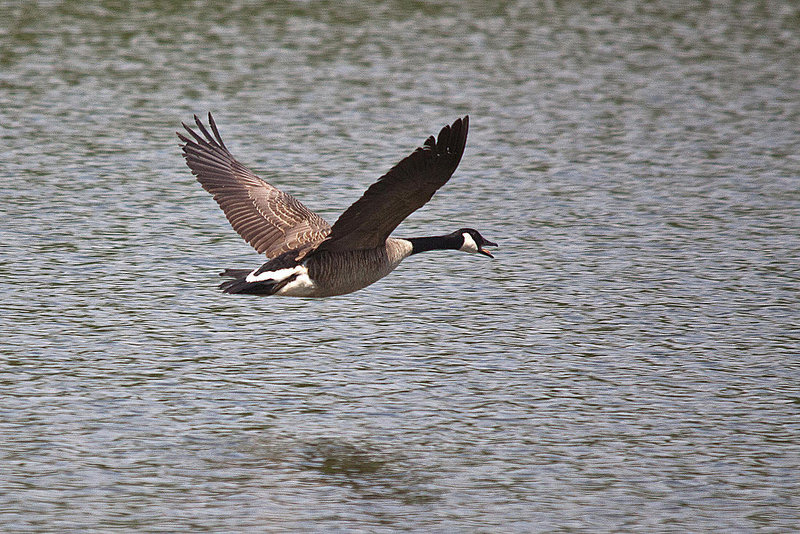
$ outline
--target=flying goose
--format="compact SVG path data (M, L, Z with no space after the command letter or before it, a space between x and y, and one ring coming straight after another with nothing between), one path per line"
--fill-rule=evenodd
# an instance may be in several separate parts
M447 182L457 167L465 149L469 118L465 116L442 128L437 138L431 136L418 148L367 189L363 196L348 208L332 226L293 197L266 182L234 158L223 142L210 112L207 119L213 136L195 114L194 118L201 135L182 122L192 139L178 132L186 163L203 188L214 196L235 231L258 251L271 259L255 270L227 269L220 275L233 278L219 286L225 293L309 297L326 297L350 293L365 287L388 275L405 257L425 251L451 249L493 257L484 247L497 245L483 238L475 229L464 228L446 235L414 238L393 238L389 235L406 217L429 201L437 190Z

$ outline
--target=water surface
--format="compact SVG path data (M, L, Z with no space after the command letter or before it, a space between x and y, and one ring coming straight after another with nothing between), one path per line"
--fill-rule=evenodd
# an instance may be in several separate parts
M525 2L418 4L300 3L203 5L146 3L134 7L69 2L7 2L0 28L0 195L0 282L2 293L0 364L0 523L5 531L397 531L792 531L800 522L800 301L798 291L800 256L800 13L794 4L722 2L690 9L667 1L608 5L570 2L534 7ZM444 124L470 113L472 129L462 167L431 203L405 221L396 235L437 234L470 225L500 244L496 260L447 252L411 258L382 282L352 295L324 300L230 297L215 290L222 267L255 267L263 260L240 240L182 162L174 131L194 113L214 112L226 143L241 160L332 222L372 181Z

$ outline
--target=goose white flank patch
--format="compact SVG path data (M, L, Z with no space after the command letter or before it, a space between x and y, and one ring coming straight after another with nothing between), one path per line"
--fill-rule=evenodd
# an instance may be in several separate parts
M470 117L466 116L442 128L437 137L430 136L425 142L381 177L331 225L292 196L272 186L234 158L223 142L211 113L208 114L209 130L198 117L194 117L198 132L183 123L191 138L178 132L186 163L203 188L212 194L236 232L269 260L258 269L228 269L220 275L232 278L219 286L224 292L234 294L275 295L310 297L326 297L351 293L367 286L386 276L410 255L433 250L454 250L494 257L485 247L497 246L472 228L463 228L445 235L411 238L394 238L389 235L408 216L428 202L436 191L448 181L458 166L465 149Z

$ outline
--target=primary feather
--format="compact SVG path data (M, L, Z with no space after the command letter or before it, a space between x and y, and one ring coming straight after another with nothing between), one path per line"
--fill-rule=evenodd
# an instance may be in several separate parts
M442 128L437 139L432 136L427 139L424 144L396 165L369 187L362 197L347 209L334 224L328 237L320 246L319 250L341 251L351 249L365 249L381 246L397 226L412 213L428 202L436 191L448 181L459 164L464 151L468 131L469 117L456 119L453 125Z
M325 220L307 208L294 197L276 188L259 177L248 168L236 160L223 143L211 114L209 113L209 123L213 132L213 137L196 115L195 121L202 136L183 123L193 140L178 132L179 138L184 142L183 151L187 164L203 188L212 194L236 232L260 253L272 258L290 250L307 248L322 241L330 231L331 227Z

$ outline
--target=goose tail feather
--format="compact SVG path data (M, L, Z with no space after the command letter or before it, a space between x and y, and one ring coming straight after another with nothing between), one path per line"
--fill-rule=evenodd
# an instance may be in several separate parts
M247 282L246 277L252 271L246 270L229 269L224 272L232 274L223 274L226 276L237 276L233 280L229 280L219 285L219 287L224 293L233 294L271 295L279 289L278 283L270 282Z
M249 269L236 269L226 268L223 272L219 273L219 276L223 277L238 278L245 277L253 270Z

